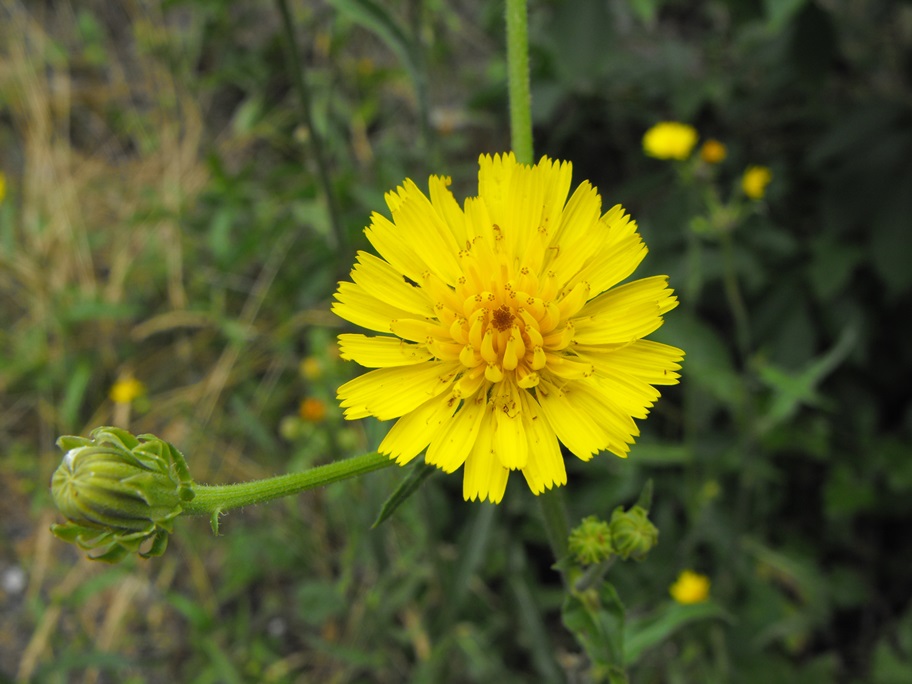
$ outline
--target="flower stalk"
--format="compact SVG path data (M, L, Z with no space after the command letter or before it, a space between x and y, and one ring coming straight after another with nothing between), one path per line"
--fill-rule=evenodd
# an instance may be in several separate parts
M511 138L512 148L518 162L522 164L533 164L533 155L530 84L528 50L528 21L526 0L506 0L506 29Z
M207 515L211 517L214 532L218 534L218 515L233 509L264 503L378 470L395 464L388 456L374 452L316 467L303 472L291 473L254 481L224 485L193 485L194 498L184 506L182 513L186 515Z
M218 518L229 510L267 502L391 466L395 462L380 453L371 453L300 472L255 481L225 485L200 485L193 482L183 455L172 445L152 435L135 436L120 428L104 427L93 431L90 438L63 436L57 442L66 453L52 479L51 492L59 510L67 519L67 523L52 526L52 531L58 538L75 544L89 553L90 559L115 563L134 552L146 558L164 553L176 518L181 515L209 515L214 533L218 534Z

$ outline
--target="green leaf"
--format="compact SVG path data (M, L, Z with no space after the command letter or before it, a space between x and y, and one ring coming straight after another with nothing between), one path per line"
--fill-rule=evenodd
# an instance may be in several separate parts
M629 622L624 645L625 663L635 664L645 651L661 644L686 625L696 621L715 618L731 619L724 609L712 601L686 605L670 602L664 605L653 615Z
M764 383L774 390L774 397L766 414L758 424L758 430L762 433L791 418L802 404L819 405L824 401L817 391L817 386L842 363L854 347L857 337L857 329L853 326L847 326L834 346L826 353L814 361L804 370L796 374L791 374L769 364L765 365L759 369L759 374Z
M426 479L435 471L436 467L422 462L414 466L383 505L371 528L376 528L394 513L396 509L400 506L417 491Z
M414 86L422 119L426 120L429 109L426 80L421 65L419 46L398 24L383 5L372 0L330 0L330 4L338 11L370 31L383 41L397 57L410 76Z
M84 398L86 389L91 378L92 366L88 361L82 359L70 373L64 397L60 406L60 423L66 429L70 429L76 426L78 414Z
M583 646L593 665L592 677L594 681L602 681L607 678L611 683L628 682L624 669L624 637L625 609L612 585L606 583L599 589L593 589L585 592L569 594L565 599L562 609L562 620L565 627L573 633L579 643Z

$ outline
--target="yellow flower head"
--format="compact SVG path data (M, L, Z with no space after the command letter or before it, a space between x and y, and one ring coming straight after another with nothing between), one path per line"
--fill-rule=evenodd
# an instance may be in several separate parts
M688 570L684 570L680 574L676 581L671 586L669 590L672 597L676 602L686 605L704 602L708 600L711 582L707 576Z
M646 155L660 159L666 159L685 160L690 154L698 139L698 134L692 126L677 122L660 122L645 132L643 139L643 147Z
M5 197L6 193L6 179L4 174L0 171L0 203L2 203Z
M746 196L752 199L758 200L764 197L766 188L772 179L772 174L770 168L763 166L750 166L744 173L742 179L742 189Z
M714 139L707 139L701 147L700 152L701 159L708 164L717 164L723 162L727 155L727 149L725 145L719 141Z
M118 404L130 404L145 393L146 389L143 383L131 377L124 377L117 380L110 389L109 396L112 401Z
M365 233L382 258L360 251L349 282L340 283L332 310L344 319L383 335L342 334L339 339L342 358L376 369L341 386L338 393L346 418L398 419L378 448L404 465L426 448L426 461L451 474L464 466L463 491L466 500L501 501L511 471L520 470L534 494L567 482L560 443L585 462L604 449L624 458L639 431L633 418L644 418L660 393L652 386L677 384L682 350L642 338L661 327L663 315L678 304L663 275L615 286L633 272L647 252L631 218L617 205L602 216L600 195L586 181L569 197L572 165L543 158L534 166L518 164L512 154L480 157L479 194L460 206L448 188L449 179L431 176L429 198L410 180L385 196L393 221L375 213Z

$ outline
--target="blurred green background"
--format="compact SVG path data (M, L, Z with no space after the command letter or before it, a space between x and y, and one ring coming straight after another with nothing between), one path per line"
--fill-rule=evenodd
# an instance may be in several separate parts
M313 131L304 124L283 50L281 18L273 2L216 0L2 1L0 5L0 171L6 177L0 231L0 682L585 682L585 659L560 620L561 589L532 495L515 479L499 508L462 502L460 477L435 476L383 527L369 527L404 472L395 469L226 517L216 539L203 519L183 519L164 558L112 567L90 563L47 532L56 517L46 485L60 458L53 440L107 423L159 435L182 448L198 481L220 483L271 475L374 449L388 426L371 420L345 425L333 398L336 386L360 370L337 359L333 339L344 324L328 312L336 281L346 276L371 211L384 210L382 194L409 176L422 185L429 172L452 175L457 197L474 193L477 155L508 149L502 5L488 0L294 1L290 5L314 112ZM666 390L627 461L604 455L587 464L569 461L568 503L573 521L633 502L647 478L655 480L653 513L661 541L644 563L616 565L609 575L628 609L628 654L632 682L770 682L903 684L912 681L912 409L908 382L912 365L912 3L895 0L533 0L529 8L536 153L573 161L574 184L589 178L608 206L621 202L635 217L651 251L637 275L668 273L683 302L655 337L687 350L682 384ZM729 155L717 165L646 158L641 135L660 120L680 120L726 145ZM680 607L667 590L685 568L711 579L709 602ZM323 143L343 235L335 234L311 150L315 135ZM762 201L740 196L741 173L751 164L769 166L774 177Z

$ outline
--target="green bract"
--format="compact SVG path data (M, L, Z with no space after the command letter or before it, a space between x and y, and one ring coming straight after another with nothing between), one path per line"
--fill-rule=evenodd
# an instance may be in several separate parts
M65 524L52 526L51 531L58 537L95 553L88 558L114 563L133 552L145 557L161 555L167 546L168 536L173 530L173 519L181 513L184 505L193 498L192 481L183 455L170 444L151 435L134 436L125 430L103 426L93 431L90 439L74 436L64 436L58 439L57 445L66 452L62 462L52 477L51 491L58 509L69 520ZM141 550L145 542L151 543Z

